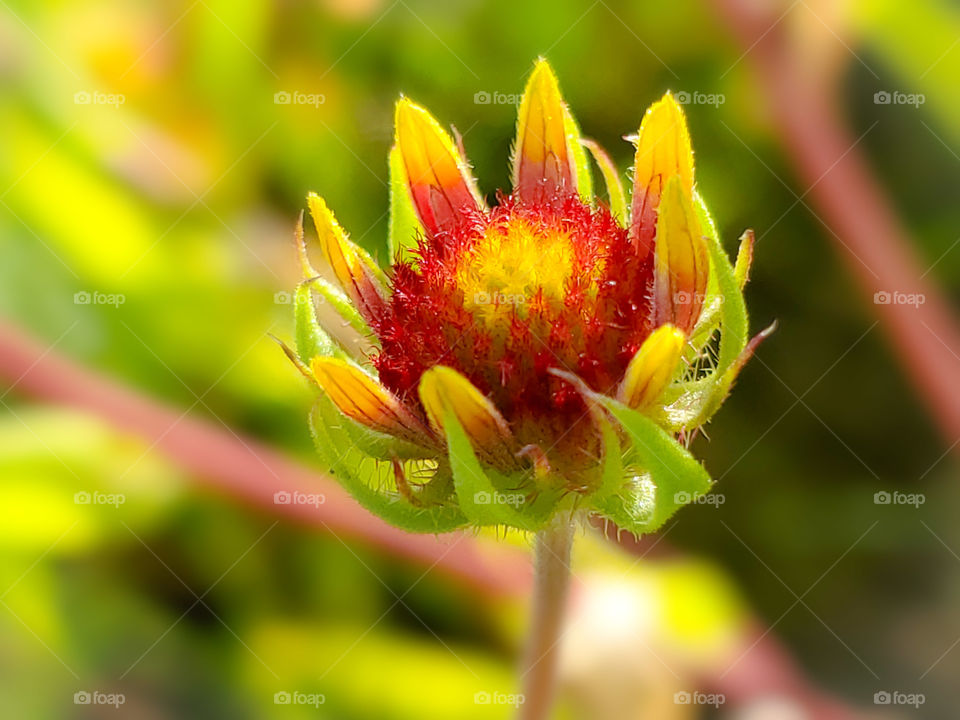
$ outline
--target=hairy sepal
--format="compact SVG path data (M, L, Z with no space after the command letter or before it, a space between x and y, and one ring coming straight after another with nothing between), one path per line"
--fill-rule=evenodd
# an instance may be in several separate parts
M712 481L706 469L672 436L643 414L631 409L611 398L597 395L596 399L612 414L623 430L629 445L624 462L625 467L636 468L637 472L624 472L622 491L606 497L603 513L623 529L639 535L656 531L681 507L709 491Z
M438 534L453 531L467 524L467 518L455 505L437 505L418 507L398 493L382 487L392 478L395 471L392 465L367 454L357 445L347 427L351 421L343 416L326 396L320 396L311 411L309 420L315 447L321 458L344 488L362 507L391 524L409 532ZM443 481L443 477L430 482Z

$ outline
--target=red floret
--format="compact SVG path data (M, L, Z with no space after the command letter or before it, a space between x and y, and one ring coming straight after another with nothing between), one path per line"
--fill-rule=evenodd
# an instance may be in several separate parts
M372 359L383 384L422 417L416 391L422 373L438 363L457 369L489 397L510 424L522 445L536 444L555 457L570 442L572 451L592 453L594 449L577 445L588 434L576 431L588 421L582 399L573 387L548 372L552 368L575 373L597 392L610 393L621 379L628 363L651 330L650 294L652 259L639 259L632 249L626 233L605 207L592 209L574 196L556 203L531 206L508 196L488 213L469 212L454 230L434 237L420 237L415 260L396 264L392 270L393 294L383 315L372 322L382 350ZM538 232L567 233L573 242L572 271L561 302L547 300L538 292L522 310L514 306L505 322L491 328L466 303L456 275L457 262L495 224L525 221Z

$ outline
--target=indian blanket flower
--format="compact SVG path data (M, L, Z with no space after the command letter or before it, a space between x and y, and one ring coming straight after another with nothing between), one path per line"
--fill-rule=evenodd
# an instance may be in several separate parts
M745 232L734 267L727 258L695 183L693 155L683 110L669 93L647 110L636 136L631 196L628 201L615 165L598 144L582 138L547 62L539 60L520 103L512 170L513 189L490 207L474 181L462 149L426 110L405 97L395 105L395 142L389 157L391 188L389 268L383 271L363 249L350 241L321 197L307 196L320 247L315 270L299 224L297 238L304 278L296 293L297 350L287 352L320 391L310 419L318 449L342 484L368 509L406 530L435 533L473 524L540 530L559 512L592 512L638 534L657 529L677 508L709 490L711 479L685 445L718 408L762 334L749 343L742 290L752 257L753 235ZM590 157L606 184L606 201L594 197Z

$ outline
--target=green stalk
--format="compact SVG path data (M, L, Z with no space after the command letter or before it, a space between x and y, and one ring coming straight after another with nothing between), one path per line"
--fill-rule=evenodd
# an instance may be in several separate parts
M535 549L535 575L531 626L521 676L524 700L519 709L519 720L548 720L554 700L561 634L570 580L570 558L575 525L568 519L563 519L537 533Z

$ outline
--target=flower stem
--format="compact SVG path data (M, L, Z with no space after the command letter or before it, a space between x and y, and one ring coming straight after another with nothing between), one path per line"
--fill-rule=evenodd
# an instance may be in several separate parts
M546 720L553 705L561 631L570 577L570 557L575 525L569 520L563 520L537 533L535 551L535 579L531 627L521 677L525 700L520 707L519 720Z

